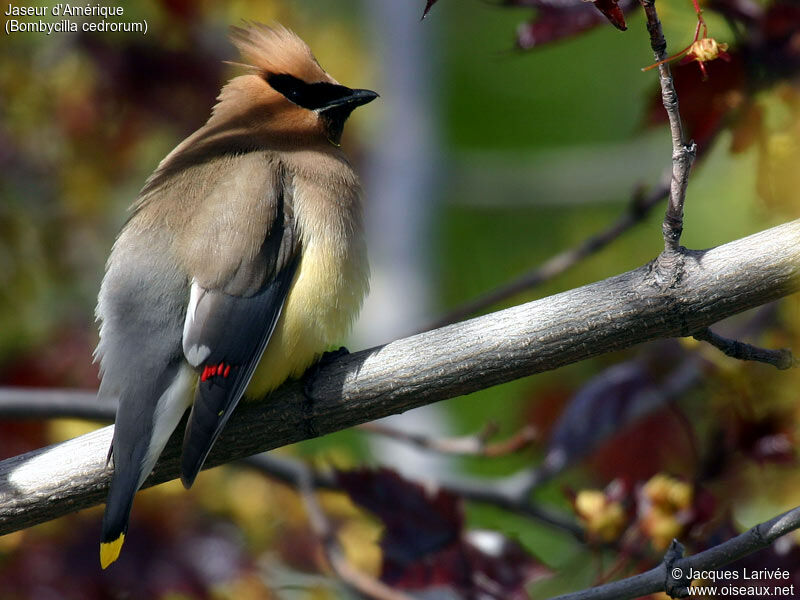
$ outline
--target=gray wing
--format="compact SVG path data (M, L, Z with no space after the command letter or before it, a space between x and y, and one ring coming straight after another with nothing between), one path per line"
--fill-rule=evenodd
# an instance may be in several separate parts
M102 361L99 398L118 400L112 446L108 456L113 455L114 471L102 524L102 543L113 543L126 532L134 494L150 472L167 439L187 407L175 385L183 362L181 350L181 334L188 286L170 256L168 239L159 233L149 235L129 227L121 233L112 252L99 296L97 314L101 320L100 341L95 355Z
M206 289L196 282L192 284L190 301L183 332L183 348L187 361L199 371L200 377L183 442L181 478L185 487L190 487L211 449L245 390L273 332L298 266L300 256L288 186L277 190L277 209L274 220L258 253L252 260L242 262L229 278L218 289Z

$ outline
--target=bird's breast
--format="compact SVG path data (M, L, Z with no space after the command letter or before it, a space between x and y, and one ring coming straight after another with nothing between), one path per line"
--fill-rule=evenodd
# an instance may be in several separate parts
M366 257L359 188L357 183L350 185L331 185L330 181L296 176L293 183L294 214L302 249L301 260L278 323L247 391L249 397L261 397L278 386L288 377L299 377L318 356L335 345L342 343L359 311L368 288L368 265Z

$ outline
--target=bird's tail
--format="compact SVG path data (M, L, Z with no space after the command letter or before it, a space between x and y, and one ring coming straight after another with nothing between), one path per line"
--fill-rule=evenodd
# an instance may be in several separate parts
M133 498L138 488L139 472L128 470L115 467L115 470L110 489L103 518L100 551L100 559L101 567L105 569L118 558L123 544L129 521Z
M103 519L100 549L101 568L105 569L118 558L125 538L134 496L150 473L168 440L191 401L191 394L196 378L191 368L176 361L170 364L154 382L136 387L127 395L120 398L111 453L114 463L114 470Z

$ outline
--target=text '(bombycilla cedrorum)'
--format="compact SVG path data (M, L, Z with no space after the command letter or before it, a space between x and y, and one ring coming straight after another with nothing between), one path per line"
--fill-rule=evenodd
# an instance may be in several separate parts
M188 406L192 406L183 441L181 479L189 488L242 395L261 398L288 378L300 376L319 356L346 335L369 287L359 180L339 146L344 123L354 109L378 97L373 91L343 87L321 68L306 44L292 32L280 26L249 25L232 29L232 40L242 54L247 72L230 80L222 89L208 122L176 147L151 175L132 207L132 214L111 249L95 312L101 324L96 356L101 366L100 397L119 399L111 452L114 470L103 519L100 558L103 569L118 558L124 540L134 495L145 480Z

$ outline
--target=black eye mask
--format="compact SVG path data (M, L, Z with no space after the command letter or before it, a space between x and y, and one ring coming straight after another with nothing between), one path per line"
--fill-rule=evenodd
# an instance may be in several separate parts
M353 95L353 90L344 86L325 82L307 83L291 75L285 74L272 74L267 77L267 81L275 90L279 92L292 102L297 105L310 110L322 110L346 103Z

